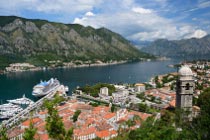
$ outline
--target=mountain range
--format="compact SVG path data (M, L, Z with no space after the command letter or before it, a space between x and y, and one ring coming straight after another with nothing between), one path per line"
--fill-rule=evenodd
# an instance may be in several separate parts
M120 35L109 30L104 28L95 29L91 27L85 27L81 25L77 24L66 24L51 22L45 20L27 19L19 17L13 16L0 16L0 61L1 67L6 67L9 63L18 62L29 62L35 65L48 65L50 61L56 61L67 62L80 60L81 61L89 61L94 62L99 60L103 62L111 61L116 60L133 60L145 58L150 58L151 56L146 53L140 51L136 48L128 41Z
M159 39L153 42L146 47L145 47L140 50L157 56L163 56L171 58L191 59L210 59L210 35L208 35L201 38L196 38L177 40L172 40L172 41L165 39Z

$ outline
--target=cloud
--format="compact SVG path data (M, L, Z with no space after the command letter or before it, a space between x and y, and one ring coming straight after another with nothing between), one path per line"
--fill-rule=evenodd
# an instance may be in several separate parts
M202 30L198 29L199 30L195 30L191 35L190 34L188 38L201 38L207 35L207 32L206 32Z
M210 7L210 1L206 1L201 3L197 6L200 8L205 8Z
M203 1L205 2L201 1L203 2L198 3L198 5L197 5L193 8L183 11L185 12L191 12L202 9L210 7L210 1Z
M153 40L160 38L167 38L171 40L178 39L193 37L199 37L205 34L204 29L208 26L196 26L186 21L186 17L184 18L179 18L184 13L176 15L179 11L176 12L177 6L174 7L169 5L167 0L142 0L141 2L136 0L8 0L6 1L2 0L0 3L0 12L4 15L13 15L24 16L30 18L34 16L40 15L45 18L55 21L63 22L67 23L71 22L81 24L85 26L92 26L96 28L105 27L115 32L119 33L128 39L136 41ZM201 8L210 7L210 2L199 2L195 8L196 9L191 9L192 11ZM195 17L190 16L190 22L195 22L199 20L191 20L200 18L199 16ZM34 15L30 16L28 13L28 11L33 13ZM205 23L202 21L201 25ZM208 27L209 31L210 33L210 27ZM185 12L184 16L187 14Z
M4 8L4 10L16 9L16 11L21 11L24 9L40 12L47 13L57 13L70 14L79 12L90 11L92 10L94 6L96 6L102 2L102 0L11 0L3 1L5 0L1 1L0 2L0 8L1 12ZM16 14L12 12L11 10L11 14Z
M184 38L195 37L199 37L194 35L193 35L196 30L200 30L199 28L185 23L180 23L170 19L162 17L156 12L155 13L153 9L146 9L141 7L137 7L137 6L133 4L129 6L132 7L131 9L127 9L121 8L121 5L118 6L119 10L114 13L101 13L91 17L87 17L86 14L79 18L79 17L75 18L74 22L72 23L76 23L81 24L85 26L92 26L96 28L105 27L110 29L126 37L127 39L137 41L152 41L156 39L162 38L166 38L171 40L175 40Z
M148 14L152 13L152 10L148 9L146 9L139 7L136 7L132 8L132 11L140 14Z
M86 13L85 16L95 16L95 14L89 11L89 12Z

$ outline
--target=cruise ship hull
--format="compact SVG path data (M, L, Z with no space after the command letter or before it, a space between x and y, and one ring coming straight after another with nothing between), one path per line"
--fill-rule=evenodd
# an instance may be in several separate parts
M47 93L32 93L32 95L39 98L47 95Z

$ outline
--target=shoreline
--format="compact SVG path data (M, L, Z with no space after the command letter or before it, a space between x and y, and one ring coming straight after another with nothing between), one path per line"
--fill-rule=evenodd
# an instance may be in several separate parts
M4 75L2 74L15 73L25 72L40 71L51 70L56 69L65 68L63 69L70 68L81 68L85 67L83 68L88 67L99 67L104 66L115 65L129 63L129 61L113 61L115 62L103 63L104 62L100 63L85 64L77 65L72 63L68 65L55 67L36 67L32 69L22 70L6 71L5 69L4 72L0 73L0 74Z
M64 62L64 66L48 66L38 67L34 66L33 68L29 69L15 69L15 70L13 69L9 71L6 70L6 69L1 73L0 74L1 75L11 73L20 73L24 72L41 71L50 70L64 68L64 69L73 68L79 68L92 67L96 67L116 65L128 63L135 62L149 62L153 60L149 59L146 59L144 60L134 61L128 60L116 61L104 63L105 62L98 61L97 63L93 63L77 64L71 62L65 63ZM157 59L154 61L165 61L170 60L170 59ZM21 62L20 64L22 64Z

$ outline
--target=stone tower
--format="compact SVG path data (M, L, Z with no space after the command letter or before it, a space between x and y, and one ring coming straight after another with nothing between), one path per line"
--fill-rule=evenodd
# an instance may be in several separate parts
M194 89L195 86L193 76L192 70L187 66L185 65L181 67L179 71L179 78L177 79L176 88L176 107L179 108L183 109L185 111L189 111L187 116L189 119L192 118L192 114L191 116L192 110L192 104Z

